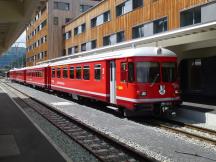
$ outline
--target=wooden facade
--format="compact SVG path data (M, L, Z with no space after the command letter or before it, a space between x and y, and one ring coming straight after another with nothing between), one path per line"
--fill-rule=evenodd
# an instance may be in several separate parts
M38 63L38 62L58 57L62 56L63 47L62 46L62 42L63 38L62 33L62 26L66 24L66 19L70 20L80 15L80 6L82 5L86 5L93 6L99 3L91 0L78 1L76 0L48 0L47 3L46 8L41 11L38 13L39 17L37 20L32 21L31 25L29 25L26 31L27 38L26 43L27 50L26 61L27 66L37 65L35 64ZM55 2L66 3L70 5L69 10L65 10L55 9L54 4ZM35 34L33 36L29 37L31 34L45 19L47 22L45 27L44 27L39 31ZM34 48L28 48L30 47L44 36L46 36L46 42L41 44L38 46ZM38 55L42 52L44 52L42 58L38 58Z
M180 12L182 11L196 6L203 5L209 2L208 0L143 0L143 5L127 13L120 16L116 16L116 6L126 1L124 0L104 0L96 6L87 12L81 15L71 22L67 24L63 27L63 33L67 33L67 32L71 31L71 38L64 41L63 42L64 49L67 51L67 49L75 46L79 46L79 52L81 44L92 41L93 40L97 40L97 47L103 47L103 37L109 35L122 31L124 31L124 41L128 41L132 39L132 28L136 26L154 21L164 17L167 17L168 22L167 26L168 30L172 30L176 29L180 27ZM111 20L104 23L100 25L95 27L91 27L91 19L107 11L110 11ZM74 35L74 28L86 22L86 31L78 35Z

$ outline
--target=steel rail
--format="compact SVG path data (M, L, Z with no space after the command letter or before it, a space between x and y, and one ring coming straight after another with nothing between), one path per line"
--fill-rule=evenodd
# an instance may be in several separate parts
M179 129L174 127L175 126L184 127L193 130L200 131L200 132L212 135L216 137L216 131L205 128L200 127L191 125L189 124L184 123L171 120L162 118L155 118L149 123L154 123L155 125L165 129L173 132L178 134L180 133L194 139L197 139L206 142L210 144L216 145L216 140L214 139L209 138L195 133L189 132L188 131Z

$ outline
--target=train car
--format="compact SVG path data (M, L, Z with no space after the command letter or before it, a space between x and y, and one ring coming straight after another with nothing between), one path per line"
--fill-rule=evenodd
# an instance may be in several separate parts
M16 69L10 70L9 74L10 78L10 80L18 82L25 84L26 82L26 72L25 68L19 68L21 69Z
M14 69L13 69L9 71L9 78L11 81L15 81L16 74Z
M172 109L181 103L179 85L177 78L177 58L174 53L164 48L148 47L143 47L141 48L134 48L125 50L121 50L113 52L95 54L87 56L83 56L53 63L50 66L51 89L69 93L76 99L80 96L84 96L85 97L103 101L127 110L131 110L135 111L142 110L152 112L159 114L165 112L172 111Z
M49 64L43 64L45 65L40 65L29 67L26 68L26 83L29 85L31 85L35 87L48 88L49 88L50 83L48 82L50 81L49 74L50 74L49 69L50 69L48 65Z

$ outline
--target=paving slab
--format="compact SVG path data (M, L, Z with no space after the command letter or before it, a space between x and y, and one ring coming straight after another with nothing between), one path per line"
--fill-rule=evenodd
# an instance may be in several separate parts
M66 161L62 156L48 141L36 128L33 124L23 113L17 106L2 89L0 85L0 161L3 162L49 162L47 161L54 162L62 162Z

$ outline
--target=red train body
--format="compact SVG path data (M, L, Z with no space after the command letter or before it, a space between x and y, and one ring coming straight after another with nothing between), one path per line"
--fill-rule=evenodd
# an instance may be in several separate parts
M154 112L164 112L170 108L180 104L181 103L179 85L177 78L177 58L175 54L167 49L151 47L144 47L105 53L96 54L69 59L49 64L50 65L40 65L33 67L23 69L24 73L25 83L28 84L71 94L76 99L80 96L102 101L130 110L142 110ZM12 70L10 73L10 79L18 81L14 77L18 71Z
M16 69L10 70L9 75L9 76L12 81L16 81L21 83L25 83L26 81L26 72L25 68L21 69Z

